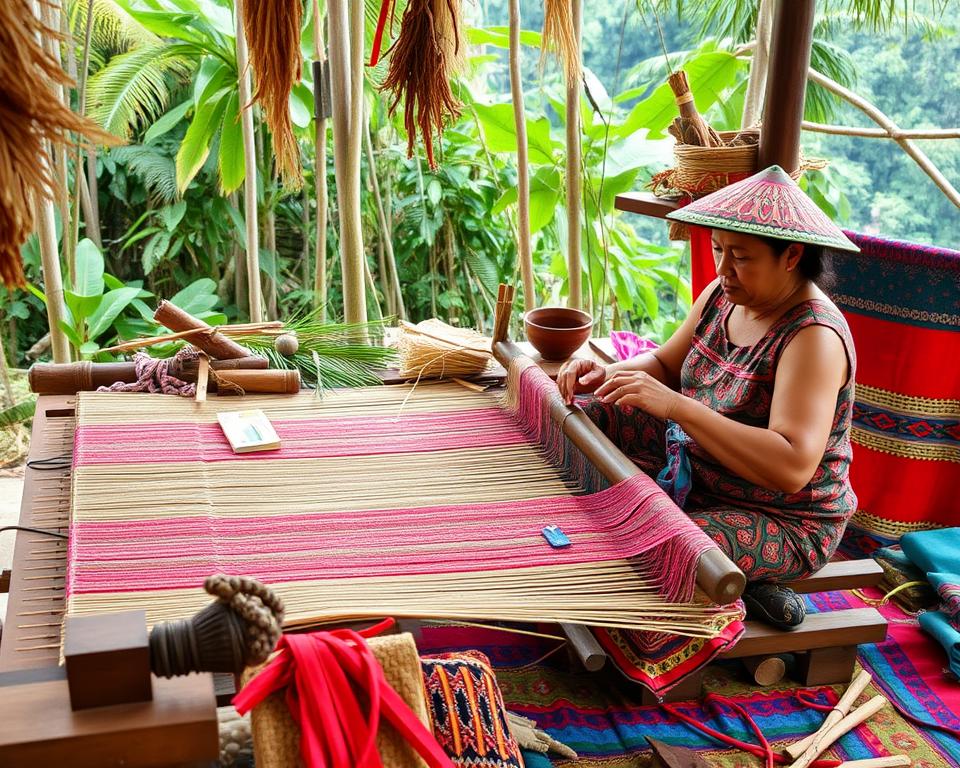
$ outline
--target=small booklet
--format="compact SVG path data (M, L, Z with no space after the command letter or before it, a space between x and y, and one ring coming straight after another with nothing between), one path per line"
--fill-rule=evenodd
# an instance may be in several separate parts
M243 453L259 451L276 450L281 447L280 440L275 430L267 417L261 409L223 412L216 414L220 425L231 446L234 453Z

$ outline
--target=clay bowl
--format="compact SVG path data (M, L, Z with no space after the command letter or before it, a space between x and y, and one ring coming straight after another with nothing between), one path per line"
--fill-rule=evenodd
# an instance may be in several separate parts
M524 324L527 339L540 354L543 360L556 361L566 360L590 337L593 321L590 315L580 310L563 307L543 307L524 313Z

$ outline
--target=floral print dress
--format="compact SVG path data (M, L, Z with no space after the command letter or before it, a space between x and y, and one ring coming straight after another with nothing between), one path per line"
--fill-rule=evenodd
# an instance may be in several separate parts
M727 334L727 320L733 308L718 286L703 310L681 373L681 392L731 419L752 426L767 428L778 360L783 350L800 330L815 324L831 328L843 340L849 363L849 378L838 394L834 418L825 453L811 481L800 491L788 494L763 488L734 474L688 438L687 449L692 469L692 486L684 506L690 517L713 538L751 581L789 580L806 576L823 567L835 551L846 524L855 511L857 501L848 478L852 454L849 436L854 395L855 349L846 321L832 305L819 299L800 302L778 319L758 342L749 346L732 345ZM633 407L607 405L592 397L582 403L590 418L646 473L655 478L666 464L665 423Z

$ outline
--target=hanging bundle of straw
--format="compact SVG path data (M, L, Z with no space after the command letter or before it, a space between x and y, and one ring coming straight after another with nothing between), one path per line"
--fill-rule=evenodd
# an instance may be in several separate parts
M404 123L408 138L408 156L412 156L418 129L425 146L430 167L436 168L432 134L441 135L445 118L456 120L461 113L461 105L450 88L450 78L457 68L463 55L461 9L460 0L409 0L402 18L400 33L391 50L389 68L381 89L392 93L390 114L394 113L400 101L404 101Z
M567 83L580 81L582 68L579 43L574 24L573 13L570 0L544 0L544 21L542 37L543 42L540 62L542 67L548 49L554 51L564 71Z
M420 378L472 376L483 372L491 360L490 341L474 330L454 327L434 318L414 325L402 321L398 347L400 354L400 375L409 378Z
M50 197L56 192L47 162L40 161L46 151L44 143L71 144L70 131L85 135L89 140L106 144L117 144L121 141L72 111L60 101L53 89L71 82L59 65L42 47L41 40L46 36L60 37L59 33L46 28L35 15L30 0L4 0L0 5L0 117L0 280L8 287L24 286L24 279L19 249L33 228L32 198Z
M248 44L250 63L256 76L257 88L252 98L263 106L265 118L273 139L274 150L280 175L288 187L300 189L303 182L298 145L293 133L289 107L289 97L293 85L300 80L302 67L300 36L302 17L301 0L244 0L242 5L244 33Z

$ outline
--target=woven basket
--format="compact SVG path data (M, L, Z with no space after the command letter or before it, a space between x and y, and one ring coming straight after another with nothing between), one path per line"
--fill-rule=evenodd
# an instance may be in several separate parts
M297 768L300 764L300 731L292 717L281 692L276 692L252 710L251 722L256 768ZM426 706L426 696L421 665L414 639L409 633L370 638L367 642L376 659L383 668L386 680L429 731L430 727ZM377 745L383 765L393 768L426 768L426 764L392 726L383 717L377 737ZM242 680L244 686L262 667L245 670Z

